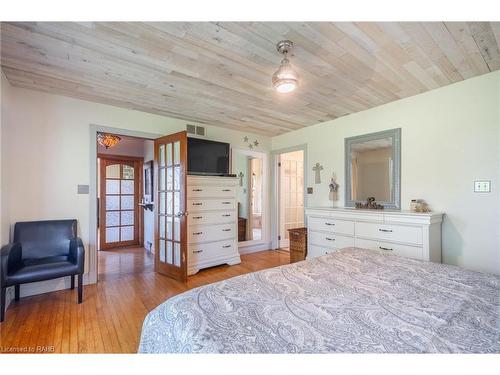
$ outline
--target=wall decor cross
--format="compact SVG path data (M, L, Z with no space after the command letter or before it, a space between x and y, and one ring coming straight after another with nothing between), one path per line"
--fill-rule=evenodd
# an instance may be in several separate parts
M316 163L314 167L312 169L315 173L315 182L316 184L320 184L321 182L321 176L320 174L323 169L323 166L319 164L321 163Z

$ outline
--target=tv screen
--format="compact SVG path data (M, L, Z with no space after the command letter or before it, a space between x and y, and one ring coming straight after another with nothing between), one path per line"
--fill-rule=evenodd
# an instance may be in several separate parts
M188 156L188 174L209 175L225 175L229 174L229 154L230 148L228 143L225 143L189 137L188 140L188 148L187 152Z

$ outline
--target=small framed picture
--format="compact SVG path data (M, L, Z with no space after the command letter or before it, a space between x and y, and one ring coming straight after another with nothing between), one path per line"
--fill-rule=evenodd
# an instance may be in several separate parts
M154 173L153 166L153 162L152 160L147 162L144 165L144 199L146 203L152 203L153 201L153 183Z

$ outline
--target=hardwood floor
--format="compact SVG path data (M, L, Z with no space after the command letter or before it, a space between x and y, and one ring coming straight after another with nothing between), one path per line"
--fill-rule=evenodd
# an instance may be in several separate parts
M146 314L166 299L189 289L250 272L289 263L289 254L282 251L265 251L241 256L243 263L233 266L224 265L203 270L197 274L188 278L188 282L184 284L155 273L152 267L152 259L142 249L130 248L99 253L99 283L84 287L84 302L78 306L76 289L60 291L21 299L19 302L12 302L6 313L5 321L0 324L0 351L27 350L34 352L46 351L60 353L133 353L137 350L143 320Z
M154 255L146 251L141 247L127 247L123 248L108 250L101 250L98 254L98 280L103 281L110 280L145 272L154 272Z

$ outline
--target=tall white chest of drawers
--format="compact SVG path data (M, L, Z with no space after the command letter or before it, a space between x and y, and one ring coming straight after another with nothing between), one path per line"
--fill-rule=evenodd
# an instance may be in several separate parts
M308 235L308 253L307 258L311 258L329 253L345 247L357 247L387 252L402 256L434 262L441 262L441 231L442 213L418 213L399 211L381 211L360 210L345 208L306 208Z
M238 250L237 233L238 216L237 211L236 186L238 182L238 178L228 177L202 176L187 176L187 208L188 214L187 218L188 226L187 238L188 244L188 265L187 270L188 276L197 273L200 269L222 264L228 264L233 265L241 262Z

